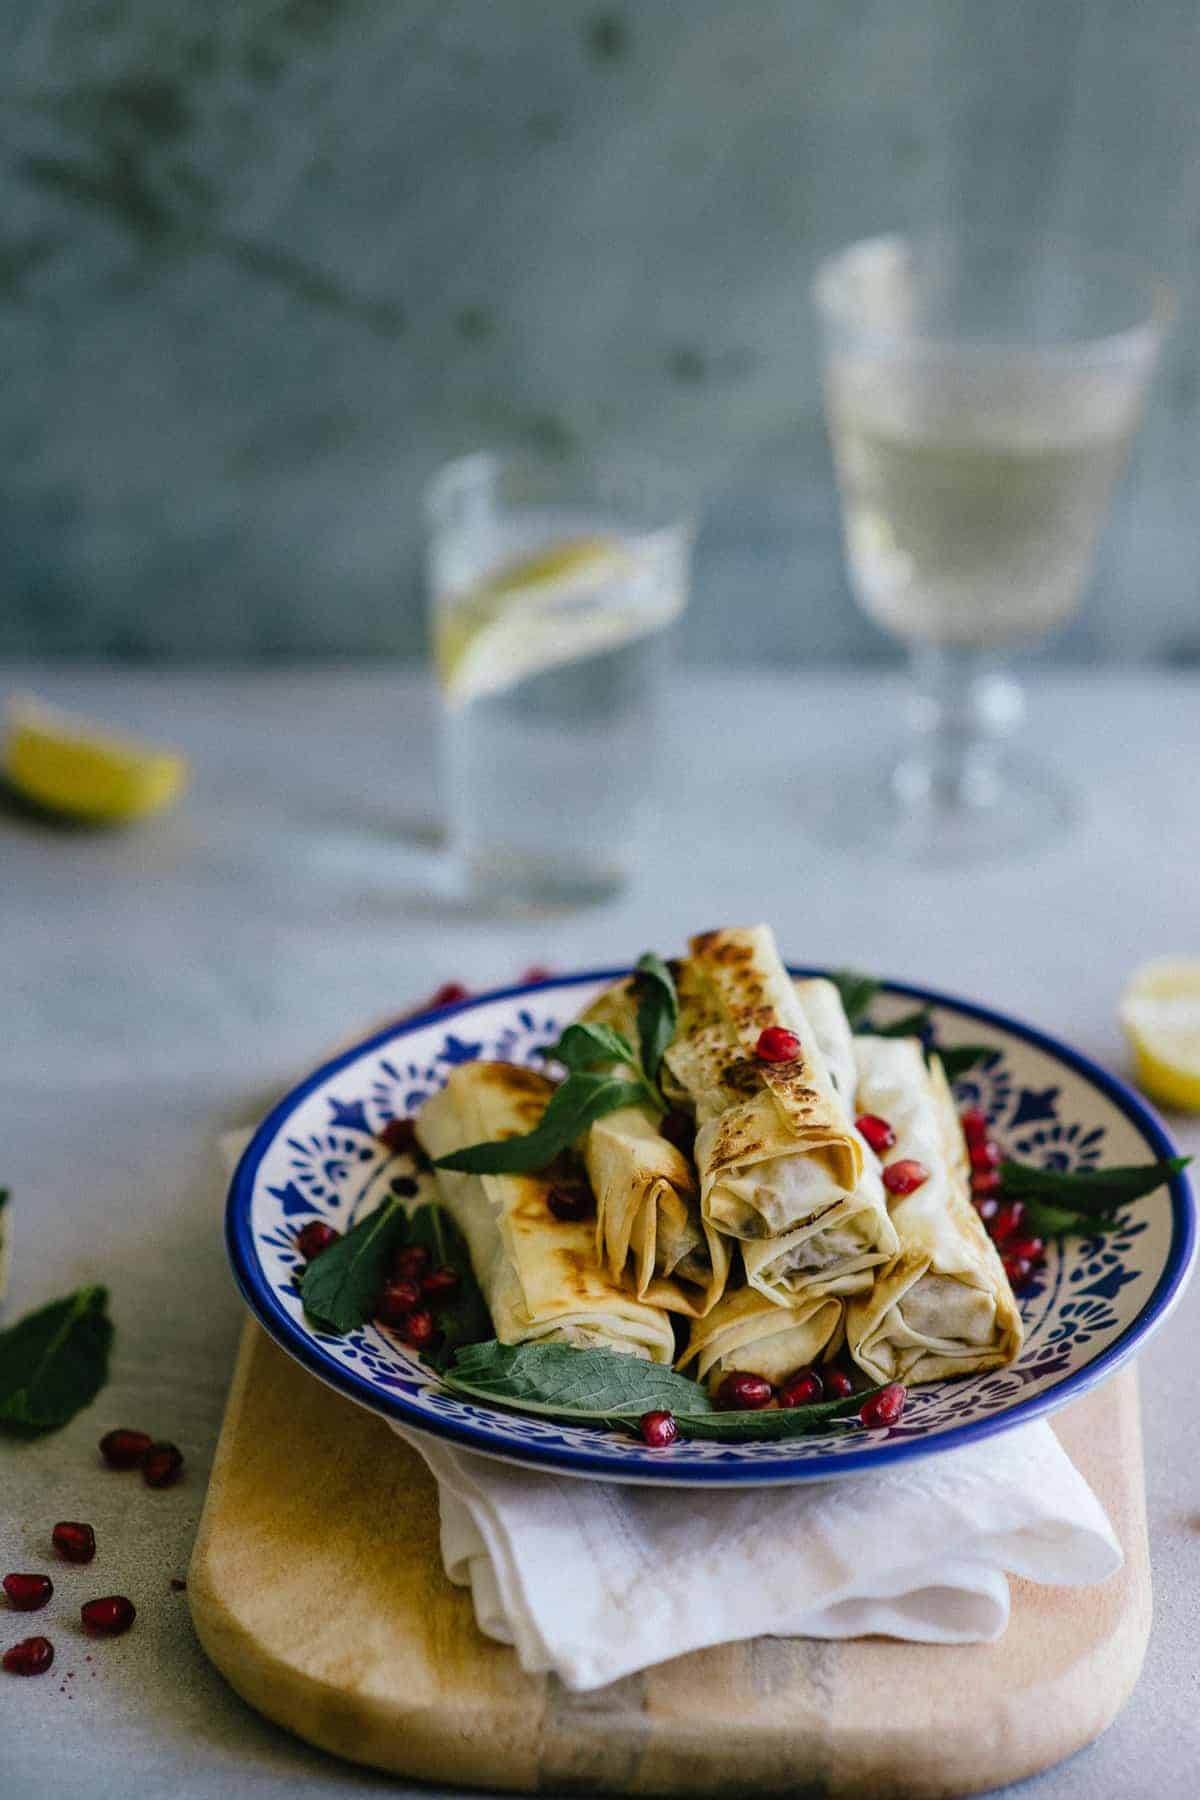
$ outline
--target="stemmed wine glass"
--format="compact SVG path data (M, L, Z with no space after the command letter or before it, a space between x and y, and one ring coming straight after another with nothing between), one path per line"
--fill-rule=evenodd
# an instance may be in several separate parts
M1040 637L1068 619L1079 605L1116 478L1133 436L1171 309L1167 289L1137 263L1058 240L942 232L919 239L892 234L855 243L822 263L813 290L823 336L826 409L840 492L847 562L854 593L865 612L908 645L911 661L910 739L898 762L866 779L855 771L853 800L831 793L825 835L935 860L961 861L1028 848L1059 835L1070 814L1069 792L1054 772L1020 756L1008 741L1022 713L1022 692L1000 661L1008 647Z

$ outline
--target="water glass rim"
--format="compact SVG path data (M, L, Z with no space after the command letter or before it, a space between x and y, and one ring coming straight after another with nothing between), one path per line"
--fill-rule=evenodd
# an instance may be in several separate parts
M1175 295L1169 283L1150 265L1131 253L1099 248L1065 234L1049 233L1014 234L941 229L928 232L887 232L856 239L825 256L818 265L810 287L814 304L826 328L845 331L854 346L910 362L933 362L967 367L999 362L1015 367L1056 368L1143 361L1155 352L1176 313ZM1048 251L1096 270L1120 271L1142 290L1141 315L1131 324L1113 330L1042 343L964 334L925 332L869 322L839 288L851 263L871 254L880 255L899 248L955 243L1013 253L1022 248L1033 258Z
M425 482L421 493L426 524L436 528L453 493L466 481L494 476L509 467L568 478L575 476L602 486L605 476L614 477L622 487L644 479L655 500L645 511L654 518L628 520L629 537L649 537L695 529L702 501L697 481L676 465L642 449L619 445L599 450L587 449L552 451L520 444L484 446L441 462ZM624 508L618 503L613 509L620 513Z

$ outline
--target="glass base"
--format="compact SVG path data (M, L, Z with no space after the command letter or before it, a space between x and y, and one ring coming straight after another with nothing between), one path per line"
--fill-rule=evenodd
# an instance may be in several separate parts
M959 771L954 780L939 781L935 767L919 756L839 766L814 783L805 800L805 823L818 843L845 853L929 867L958 867L1023 858L1057 846L1068 836L1079 815L1074 794L1053 769L1020 754L1003 751Z

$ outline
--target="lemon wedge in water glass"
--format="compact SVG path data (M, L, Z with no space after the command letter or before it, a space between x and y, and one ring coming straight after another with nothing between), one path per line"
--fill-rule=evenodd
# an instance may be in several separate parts
M7 781L22 797L43 808L78 820L101 824L125 824L163 809L178 796L187 778L187 761L176 753L115 734L29 697L9 702L2 768Z
M508 689L524 678L636 638L665 621L649 618L642 609L596 604L605 586L631 569L630 551L617 539L591 536L564 540L502 567L471 589L441 601L435 615L435 661L444 696L453 708Z
M1160 1104L1200 1112L1200 957L1152 960L1135 971L1122 996L1120 1017L1133 1051L1137 1083Z

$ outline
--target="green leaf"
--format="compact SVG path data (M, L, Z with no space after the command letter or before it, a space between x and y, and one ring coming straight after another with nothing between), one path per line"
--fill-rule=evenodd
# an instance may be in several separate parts
M648 1081L657 1084L662 1059L675 1034L678 1021L678 1000L674 981L665 963L655 953L647 952L638 958L636 983L638 994L637 1022L642 1068Z
M578 1022L570 1025L564 1030L556 1044L545 1051L546 1057L558 1061L573 1074L616 1063L638 1069L637 1054L629 1040L620 1032L604 1023Z
M920 1037L931 1025L931 1009L927 1006L923 1006L905 1015L899 1019L883 1025L874 1025L869 1028L874 1036L889 1038Z
M1152 1192L1191 1161L1191 1157L1171 1157L1160 1161L1141 1165L1121 1166L1092 1171L1065 1172L1006 1161L1000 1164L1001 1185L1006 1198L1031 1199L1090 1217L1107 1217L1122 1205Z
M1117 1215L1088 1214L1032 1200L1025 1202L1025 1211L1022 1223L1022 1235L1032 1234L1043 1237L1057 1237L1070 1234L1087 1235L1102 1235L1120 1226L1124 1221Z
M771 1441L804 1435L824 1428L831 1423L857 1413L869 1397L883 1390L880 1384L832 1401L824 1401L804 1406L756 1411L714 1411L696 1416L675 1414L676 1424L681 1436L730 1442Z
M108 1294L102 1285L86 1286L25 1316L0 1334L0 1426L29 1436L62 1427L94 1399L106 1381L113 1328L106 1311Z
M452 1357L463 1345L474 1345L492 1337L493 1327L489 1311L474 1274L467 1244L451 1215L440 1204L430 1202L416 1209L407 1219L407 1242L428 1249L433 1266L448 1265L456 1269L460 1277L460 1287L449 1300L437 1308L436 1316L441 1338L438 1349L429 1359L436 1366Z
M304 1308L317 1323L334 1332L343 1333L356 1329L370 1317L383 1283L391 1256L404 1240L408 1224L402 1204L392 1196L307 1265L300 1288Z
M949 1047L936 1047L935 1052L941 1061L948 1081L952 1084L983 1060L996 1054L994 1047L981 1045L961 1045Z
M635 1423L646 1411L664 1409L696 1416L711 1409L706 1391L700 1384L665 1367L631 1355L599 1349L584 1350L556 1343L530 1343L506 1347L495 1340L460 1350L443 1379L450 1388L520 1410L600 1423Z
M494 1142L487 1142L457 1150L435 1160L436 1167L479 1174L531 1173L545 1168L559 1153L570 1146L596 1120L621 1107L647 1104L646 1084L599 1073L572 1073L555 1091L538 1125L529 1133Z
M878 980L847 970L833 971L829 977L837 988L852 1031L861 1028L872 1003L881 986Z

